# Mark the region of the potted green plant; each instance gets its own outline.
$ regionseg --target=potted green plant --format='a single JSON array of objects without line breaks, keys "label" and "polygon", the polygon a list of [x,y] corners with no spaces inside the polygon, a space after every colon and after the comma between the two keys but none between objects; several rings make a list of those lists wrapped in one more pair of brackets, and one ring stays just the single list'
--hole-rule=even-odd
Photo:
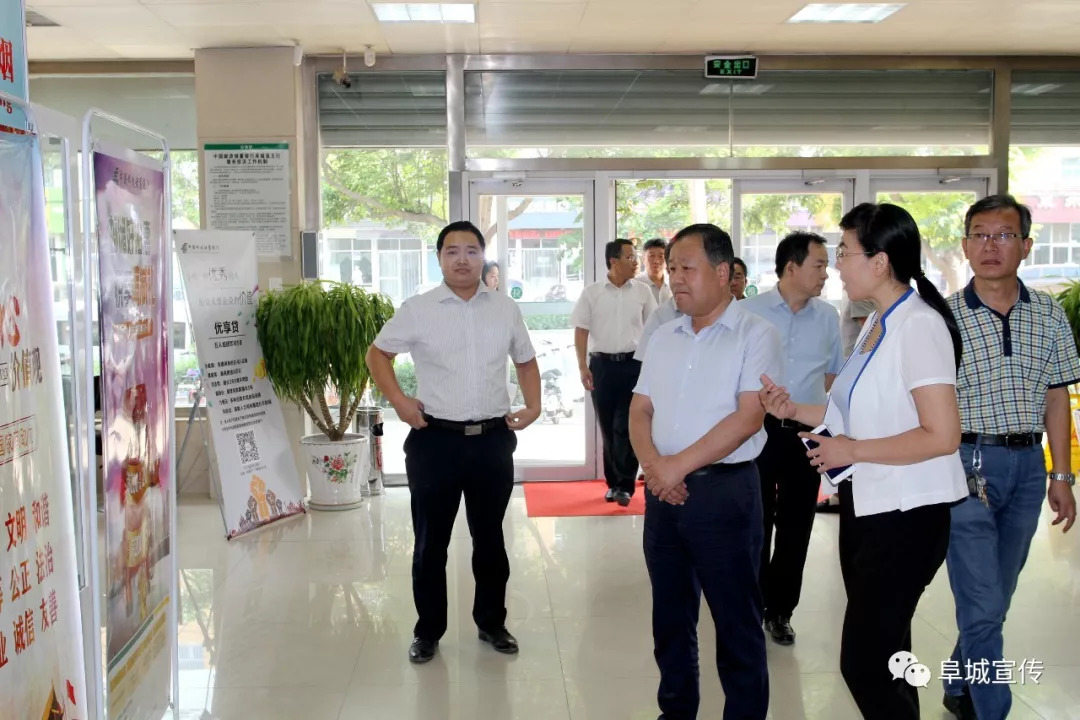
[{"label": "potted green plant", "polygon": [[[348,509],[362,503],[361,487],[366,478],[369,447],[365,436],[348,432],[370,379],[364,356],[380,330],[395,312],[392,303],[386,296],[367,293],[356,286],[329,281],[314,281],[270,292],[261,298],[257,310],[257,330],[266,365],[266,371],[279,398],[301,405],[321,433],[304,437],[301,442],[306,454],[312,507],[316,509]],[[328,392],[337,396],[337,414],[331,411]]]}]

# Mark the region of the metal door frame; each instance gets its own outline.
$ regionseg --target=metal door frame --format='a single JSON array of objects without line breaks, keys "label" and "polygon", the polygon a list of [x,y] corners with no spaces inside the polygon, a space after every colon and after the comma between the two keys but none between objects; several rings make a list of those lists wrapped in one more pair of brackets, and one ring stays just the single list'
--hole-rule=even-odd
[{"label": "metal door frame", "polygon": [[[603,238],[607,237],[607,222],[598,219],[603,215],[597,212],[596,177],[544,178],[492,177],[485,174],[462,173],[461,192],[461,207],[468,210],[466,218],[475,221],[479,219],[479,199],[481,195],[500,196],[520,196],[525,195],[548,196],[580,195],[583,199],[583,242],[585,254],[583,266],[583,277],[585,284],[594,282],[597,276],[597,257],[603,257]],[[515,479],[521,481],[553,480],[558,481],[594,479],[602,475],[597,450],[601,447],[598,428],[591,402],[586,398],[583,409],[585,414],[585,457],[582,465],[569,465],[515,464]],[[507,241],[500,243],[497,259],[501,267],[507,267],[509,249]],[[597,224],[606,226],[602,230]]]}]

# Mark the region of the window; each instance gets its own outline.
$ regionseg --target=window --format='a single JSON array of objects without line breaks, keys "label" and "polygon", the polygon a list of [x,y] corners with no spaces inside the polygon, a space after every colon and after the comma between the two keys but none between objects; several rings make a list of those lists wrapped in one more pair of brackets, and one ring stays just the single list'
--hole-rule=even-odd
[{"label": "window", "polygon": [[614,71],[534,72],[490,71],[466,73],[466,139],[468,156],[484,158],[519,157],[727,157],[987,154],[990,133],[992,74],[985,71],[774,71],[761,73],[755,81],[706,80],[700,71]]},{"label": "window", "polygon": [[[319,245],[319,277],[349,283],[389,296],[396,307],[415,294],[431,288],[443,280],[434,248],[439,231],[448,223],[449,213],[446,138],[446,97],[444,72],[418,72],[414,73],[360,73],[351,76],[351,88],[344,88],[327,75],[320,76],[318,90],[319,118],[323,147],[320,176],[323,222]],[[411,359],[407,354],[397,357],[394,370],[403,389],[413,395],[417,388]],[[404,472],[403,455],[391,452],[384,459],[388,474]],[[389,407],[385,408],[387,428],[400,426]],[[401,447],[391,442],[385,447]]]},{"label": "window", "polygon": [[322,190],[324,225],[320,245],[320,277],[354,284],[389,295],[397,306],[421,289],[442,281],[435,249],[438,232],[448,221],[448,193],[445,151],[418,148],[402,149],[341,149],[325,151],[322,169]]},{"label": "window", "polygon": [[446,90],[444,72],[429,72],[361,73],[350,75],[350,88],[337,83],[330,74],[321,74],[318,79],[318,111],[323,147],[435,147],[446,148]]},{"label": "window", "polygon": [[1016,71],[1012,76],[1011,109],[1011,142],[1017,146],[1055,146],[1080,145],[1080,72],[1026,72]]},{"label": "window", "polygon": [[1080,126],[1077,127],[1075,146],[1012,146],[1010,153],[1010,189],[1017,198],[1031,209],[1033,221],[1032,231],[1033,247],[1019,275],[1029,285],[1052,292],[1062,289],[1073,274],[1069,267],[1080,263]]},{"label": "window", "polygon": [[[197,147],[195,81],[194,73],[183,75],[34,75],[29,78],[29,93],[34,102],[80,119],[90,107],[94,107],[163,134],[172,148],[192,148]],[[147,147],[154,141],[139,133],[132,133],[106,123],[95,123],[95,134],[139,150],[157,150],[160,146]]]},{"label": "window", "polygon": [[694,179],[690,180],[644,179],[640,180],[620,180],[616,182],[617,236],[621,237],[646,239],[658,237],[668,240],[681,229],[696,222],[708,222],[730,231],[732,224],[731,180],[727,179]]}]

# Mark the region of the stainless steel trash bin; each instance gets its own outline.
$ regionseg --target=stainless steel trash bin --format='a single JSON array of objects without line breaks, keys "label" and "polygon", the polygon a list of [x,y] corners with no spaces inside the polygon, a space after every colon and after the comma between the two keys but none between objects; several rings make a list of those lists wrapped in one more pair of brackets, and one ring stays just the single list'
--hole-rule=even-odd
[{"label": "stainless steel trash bin", "polygon": [[381,407],[365,406],[358,409],[354,423],[355,432],[369,437],[370,465],[368,476],[368,482],[363,489],[365,495],[380,495],[383,491],[383,461],[382,452],[383,416]]}]

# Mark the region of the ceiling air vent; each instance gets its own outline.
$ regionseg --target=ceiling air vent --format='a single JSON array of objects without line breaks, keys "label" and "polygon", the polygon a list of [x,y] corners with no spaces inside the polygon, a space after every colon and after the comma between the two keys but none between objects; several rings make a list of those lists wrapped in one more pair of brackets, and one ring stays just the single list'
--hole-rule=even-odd
[{"label": "ceiling air vent", "polygon": [[25,14],[25,23],[27,27],[58,27],[59,24],[39,13],[32,10],[27,10]]}]

